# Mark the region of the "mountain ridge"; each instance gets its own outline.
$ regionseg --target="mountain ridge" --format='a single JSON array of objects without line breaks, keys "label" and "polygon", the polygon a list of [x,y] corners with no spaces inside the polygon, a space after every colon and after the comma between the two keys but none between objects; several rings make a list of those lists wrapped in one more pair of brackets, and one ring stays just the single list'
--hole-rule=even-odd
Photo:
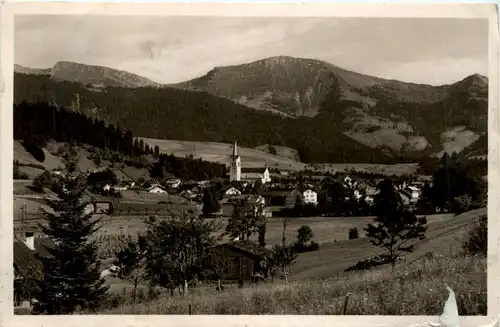
[{"label": "mountain ridge", "polygon": [[[487,130],[488,77],[475,73],[453,83],[436,86],[425,84],[409,83],[357,73],[320,60],[285,56],[274,56],[239,65],[217,66],[204,75],[181,83],[161,84],[141,79],[141,76],[100,66],[89,66],[90,74],[86,74],[82,64],[59,62],[59,69],[52,69],[51,79],[57,82],[67,81],[81,83],[91,81],[93,85],[132,88],[150,87],[201,92],[228,99],[245,107],[279,114],[286,118],[313,117],[332,121],[331,129],[369,148],[381,148],[396,153],[426,155],[439,153],[444,149],[469,149]],[[18,68],[18,73],[25,74],[27,70]],[[35,75],[48,70],[35,70]]]},{"label": "mountain ridge", "polygon": [[53,67],[44,69],[34,69],[18,65],[14,65],[14,71],[18,73],[44,75],[50,75],[53,80],[61,80],[104,87],[108,86],[129,87],[160,87],[161,84],[139,75],[122,70],[116,69],[110,67],[95,65],[91,65],[67,61],[58,61]]}]

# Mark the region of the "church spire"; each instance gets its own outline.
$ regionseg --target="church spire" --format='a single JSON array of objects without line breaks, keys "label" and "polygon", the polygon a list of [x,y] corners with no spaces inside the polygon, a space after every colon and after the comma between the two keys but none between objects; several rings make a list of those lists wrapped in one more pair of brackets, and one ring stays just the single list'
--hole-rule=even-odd
[{"label": "church spire", "polygon": [[238,156],[237,151],[237,144],[235,139],[233,149],[233,156]]}]

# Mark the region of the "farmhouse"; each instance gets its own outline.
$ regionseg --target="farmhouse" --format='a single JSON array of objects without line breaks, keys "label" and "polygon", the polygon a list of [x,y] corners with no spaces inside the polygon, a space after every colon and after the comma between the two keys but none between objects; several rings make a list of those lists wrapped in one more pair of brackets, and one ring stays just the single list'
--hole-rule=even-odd
[{"label": "farmhouse", "polygon": [[118,184],[121,185],[129,187],[133,187],[135,185],[135,181],[130,177],[121,169],[114,169],[113,171],[115,175],[117,178]]},{"label": "farmhouse", "polygon": [[291,208],[295,207],[296,204],[300,203],[304,203],[304,198],[303,194],[296,189],[294,189],[286,196],[285,205],[287,208]]},{"label": "farmhouse", "polygon": [[174,189],[178,188],[181,184],[181,180],[179,179],[170,179],[165,182],[166,186]]},{"label": "farmhouse", "polygon": [[302,192],[304,204],[311,204],[315,205],[318,203],[317,198],[317,192],[311,189],[307,189],[303,192]]},{"label": "farmhouse", "polygon": [[160,185],[160,183],[154,179],[150,179],[146,181],[140,185],[141,188],[146,189],[150,188],[152,186],[156,185]]},{"label": "farmhouse", "polygon": [[231,188],[223,189],[223,193],[224,197],[228,197],[241,195],[242,193],[241,191],[234,187],[229,187]]},{"label": "farmhouse", "polygon": [[259,273],[266,277],[270,275],[269,266],[269,259],[273,252],[272,251],[253,242],[248,240],[246,241],[234,241],[223,244],[217,246],[216,256],[221,259],[224,265],[224,274],[222,279],[226,281],[245,281],[249,282],[255,274]]},{"label": "farmhouse", "polygon": [[224,198],[221,202],[223,210],[223,216],[227,217],[231,217],[233,215],[237,201],[240,200],[246,200],[255,205],[256,211],[258,206],[264,206],[262,214],[266,217],[272,217],[272,213],[270,209],[266,205],[266,201],[263,196],[249,195],[236,195],[228,198]]},{"label": "farmhouse", "polygon": [[364,191],[366,195],[372,196],[376,194],[377,190],[375,185],[374,185],[370,182],[365,180],[358,182],[358,189]]},{"label": "farmhouse", "polygon": [[421,192],[419,188],[415,186],[411,185],[407,187],[407,189],[411,195],[411,202],[417,202],[420,196]]},{"label": "farmhouse", "polygon": [[49,239],[45,237],[35,237],[34,233],[30,232],[26,232],[22,238],[22,240],[15,240],[13,246],[14,254],[14,306],[17,307],[21,306],[30,308],[32,299],[30,295],[33,285],[33,278],[41,278],[43,275],[43,265],[39,258],[50,258],[51,255],[48,250],[54,248],[55,244]]},{"label": "farmhouse", "polygon": [[149,189],[148,187],[148,192],[151,193],[167,193],[167,192],[161,185],[157,184],[158,185],[152,185]]},{"label": "farmhouse", "polygon": [[264,192],[263,195],[266,201],[266,204],[270,206],[285,206],[287,197],[294,191],[294,189],[288,188],[284,188],[280,189],[276,189]]},{"label": "farmhouse", "polygon": [[192,199],[196,197],[198,195],[190,190],[185,190],[178,194],[178,195],[187,199]]}]

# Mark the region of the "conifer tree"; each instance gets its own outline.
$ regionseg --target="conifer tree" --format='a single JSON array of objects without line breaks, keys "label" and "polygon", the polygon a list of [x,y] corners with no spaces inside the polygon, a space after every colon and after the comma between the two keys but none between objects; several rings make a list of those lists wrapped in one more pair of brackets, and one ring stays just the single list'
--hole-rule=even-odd
[{"label": "conifer tree", "polygon": [[366,235],[370,240],[373,245],[383,248],[386,253],[382,256],[389,261],[394,269],[397,260],[402,253],[412,252],[414,248],[412,241],[421,240],[425,239],[425,233],[427,230],[427,221],[426,217],[418,217],[402,202],[393,185],[391,180],[387,179],[378,184],[378,193],[375,197],[375,211],[377,215],[372,224],[368,224],[365,229]]},{"label": "conifer tree", "polygon": [[55,243],[55,247],[47,250],[51,253],[50,258],[40,258],[43,264],[43,279],[39,281],[36,296],[37,302],[34,308],[34,312],[44,314],[70,314],[80,309],[81,310],[95,312],[102,301],[106,299],[108,288],[100,277],[99,267],[100,263],[97,257],[97,243],[91,240],[91,236],[99,229],[99,220],[91,220],[91,214],[84,213],[84,208],[89,204],[82,199],[86,190],[86,183],[80,179],[65,176],[56,186],[57,199],[46,199],[53,212],[45,211],[46,224],[40,226],[44,234]]}]

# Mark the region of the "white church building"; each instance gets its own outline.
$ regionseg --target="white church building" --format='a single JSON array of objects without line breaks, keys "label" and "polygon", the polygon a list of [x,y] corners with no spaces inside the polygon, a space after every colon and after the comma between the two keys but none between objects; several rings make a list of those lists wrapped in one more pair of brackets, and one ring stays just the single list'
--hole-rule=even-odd
[{"label": "white church building", "polygon": [[233,152],[230,158],[230,182],[235,181],[255,182],[259,179],[263,184],[271,182],[270,173],[266,163],[266,167],[246,168],[242,168],[241,158],[238,154],[236,140],[233,147]]}]

